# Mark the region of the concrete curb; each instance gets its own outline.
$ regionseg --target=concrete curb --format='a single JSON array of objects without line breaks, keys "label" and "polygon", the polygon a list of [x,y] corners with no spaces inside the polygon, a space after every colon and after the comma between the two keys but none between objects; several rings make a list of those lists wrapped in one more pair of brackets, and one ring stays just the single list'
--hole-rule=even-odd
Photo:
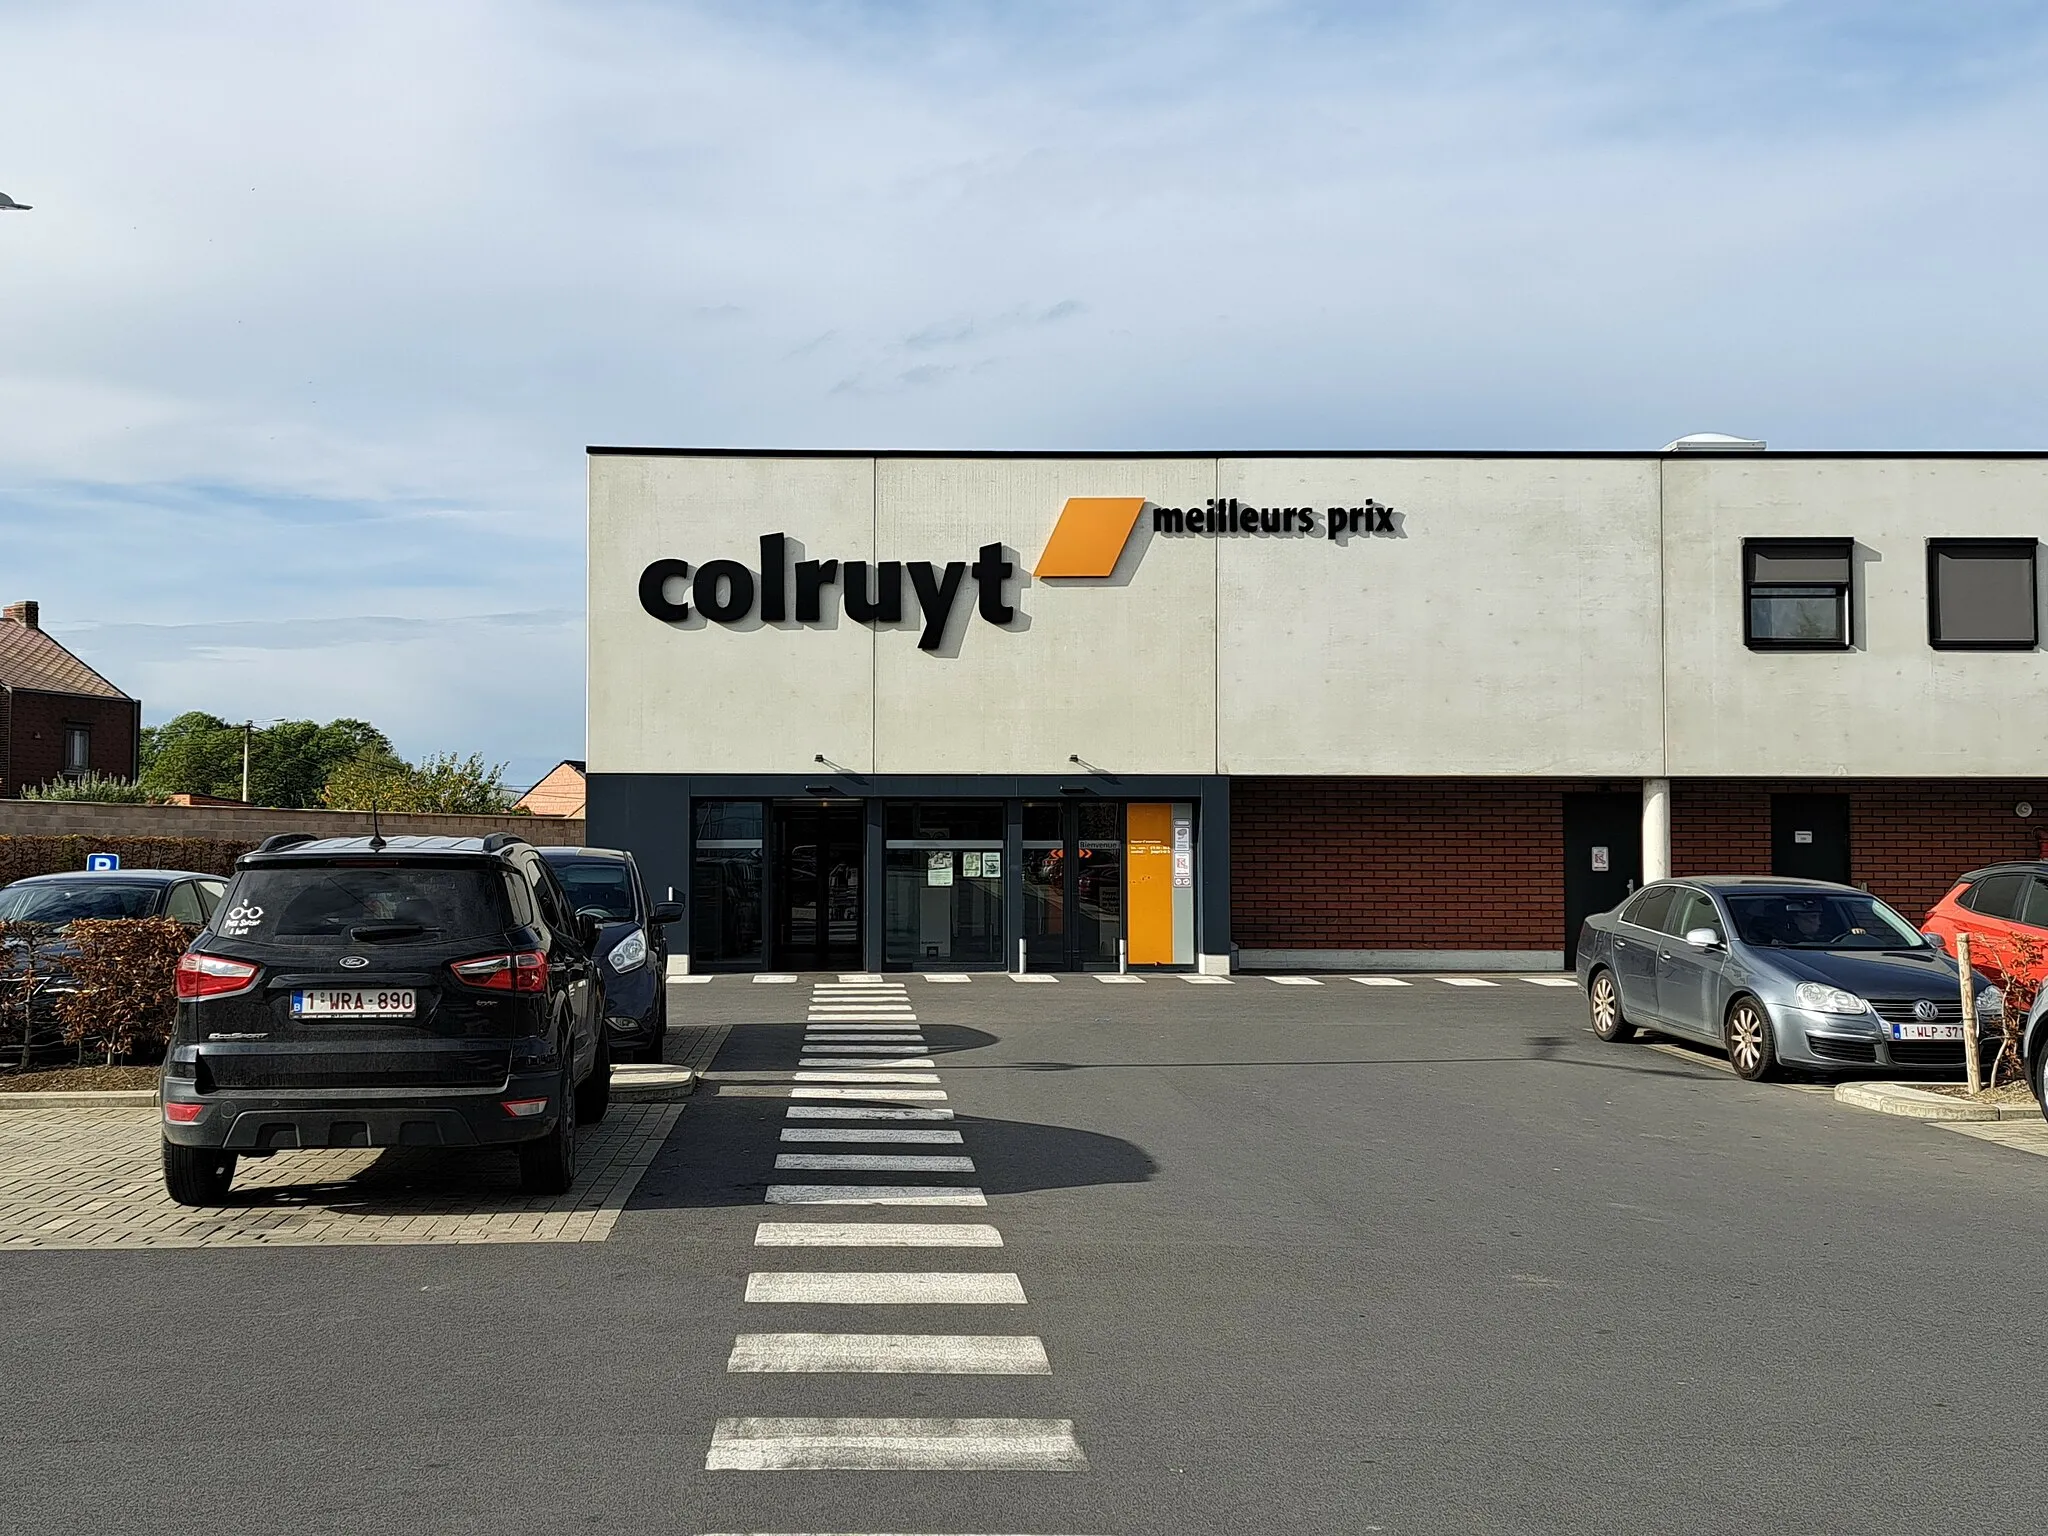
[{"label": "concrete curb", "polygon": [[1843,1082],[1835,1088],[1836,1101],[1867,1110],[1930,1121],[1965,1121],[2032,1120],[2040,1117],[2040,1111],[2035,1105],[1989,1105],[1951,1097],[1908,1084],[1880,1082]]},{"label": "concrete curb", "polygon": [[691,1095],[697,1087],[699,1075],[694,1069],[658,1063],[621,1063],[612,1068],[611,1097],[614,1102],[627,1103],[662,1102],[680,1100]]},{"label": "concrete curb", "polygon": [[155,1089],[133,1090],[59,1091],[39,1091],[0,1093],[0,1110],[68,1107],[72,1108],[155,1107],[158,1096]]}]

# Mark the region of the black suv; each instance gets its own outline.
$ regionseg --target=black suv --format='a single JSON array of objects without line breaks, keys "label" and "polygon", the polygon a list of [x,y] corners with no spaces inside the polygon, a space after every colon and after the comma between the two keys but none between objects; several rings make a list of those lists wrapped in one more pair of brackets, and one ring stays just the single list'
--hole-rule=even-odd
[{"label": "black suv", "polygon": [[600,1120],[610,1099],[603,986],[594,955],[596,923],[577,916],[548,865],[522,838],[496,833],[483,839],[427,837],[313,839],[302,834],[274,837],[238,860],[229,891],[178,966],[178,1016],[161,1079],[164,1181],[172,1198],[190,1206],[223,1202],[238,1158],[307,1147],[516,1146],[524,1191],[560,1194],[574,1181],[576,1125]]}]

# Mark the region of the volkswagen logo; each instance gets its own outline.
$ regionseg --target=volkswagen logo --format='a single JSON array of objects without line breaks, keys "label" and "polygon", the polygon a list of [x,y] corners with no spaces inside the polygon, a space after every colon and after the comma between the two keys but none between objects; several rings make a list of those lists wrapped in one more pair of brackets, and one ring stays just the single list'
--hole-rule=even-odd
[{"label": "volkswagen logo", "polygon": [[369,963],[367,957],[359,955],[345,955],[338,960],[341,967],[349,969],[360,969],[366,967]]},{"label": "volkswagen logo", "polygon": [[1937,1019],[1939,1012],[1938,1006],[1933,1000],[1921,999],[1914,1004],[1913,1012],[1915,1019],[1924,1022],[1931,1022]]}]

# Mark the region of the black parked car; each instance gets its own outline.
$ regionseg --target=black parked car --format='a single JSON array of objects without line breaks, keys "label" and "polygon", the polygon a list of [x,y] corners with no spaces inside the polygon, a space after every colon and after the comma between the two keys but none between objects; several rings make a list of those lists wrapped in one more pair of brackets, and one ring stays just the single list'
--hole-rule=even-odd
[{"label": "black parked car", "polygon": [[68,1051],[52,1004],[75,988],[67,964],[74,951],[64,933],[74,919],[173,917],[197,932],[211,917],[227,885],[221,877],[192,871],[140,869],[106,872],[71,872],[28,877],[0,888],[0,922],[13,928],[0,955],[0,988],[5,988],[6,1024],[0,1031],[0,1060],[25,1067],[30,1061]]},{"label": "black parked car", "polygon": [[679,902],[649,903],[632,854],[610,849],[549,847],[539,851],[567,892],[571,906],[600,925],[596,951],[604,975],[607,1021],[613,1060],[660,1061],[667,1027],[666,925],[681,920],[683,909]]},{"label": "black parked car", "polygon": [[218,1204],[226,1197],[238,1157],[317,1147],[505,1146],[517,1149],[526,1192],[560,1194],[574,1181],[576,1126],[602,1118],[609,1100],[609,1069],[595,921],[578,917],[546,862],[522,838],[498,833],[482,839],[275,837],[240,859],[224,900],[179,966],[177,1021],[161,1081],[165,1186],[181,1204]]}]

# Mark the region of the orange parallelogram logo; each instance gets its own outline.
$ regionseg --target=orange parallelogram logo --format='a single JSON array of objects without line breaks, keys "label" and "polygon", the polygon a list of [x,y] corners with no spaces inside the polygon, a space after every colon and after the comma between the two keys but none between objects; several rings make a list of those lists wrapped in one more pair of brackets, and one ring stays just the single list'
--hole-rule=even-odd
[{"label": "orange parallelogram logo", "polygon": [[1111,575],[1146,503],[1145,497],[1071,497],[1067,499],[1032,574],[1037,578],[1104,577]]}]

